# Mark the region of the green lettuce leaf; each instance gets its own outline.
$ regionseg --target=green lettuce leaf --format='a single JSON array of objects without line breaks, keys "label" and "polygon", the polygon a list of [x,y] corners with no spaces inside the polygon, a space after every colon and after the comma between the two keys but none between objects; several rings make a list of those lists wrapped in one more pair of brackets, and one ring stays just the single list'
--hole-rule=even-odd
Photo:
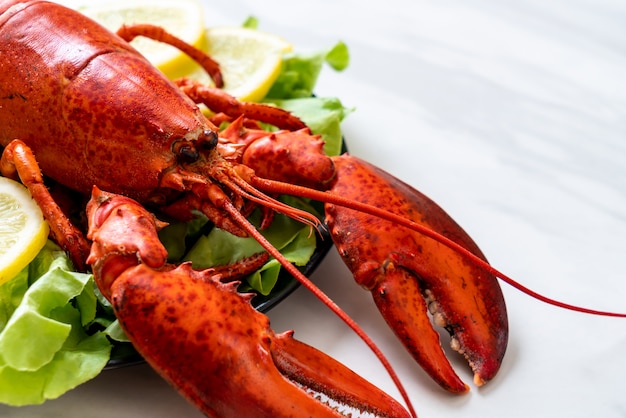
[{"label": "green lettuce leaf", "polygon": [[315,86],[324,63],[326,63],[337,71],[343,71],[349,64],[350,57],[348,48],[346,44],[342,42],[338,42],[335,46],[327,50],[310,53],[299,53],[297,52],[285,54],[281,71],[277,79],[273,84],[266,96],[268,100],[274,99],[305,98],[309,97],[313,95]]},{"label": "green lettuce leaf", "polygon": [[249,16],[242,24],[241,26],[245,28],[253,29],[257,29],[259,24],[258,19],[254,16]]},{"label": "green lettuce leaf", "polygon": [[0,287],[0,309],[2,320],[0,334],[0,402],[15,406],[41,403],[48,399],[53,399],[99,374],[109,360],[111,345],[103,333],[98,332],[88,335],[84,327],[96,318],[96,298],[93,291],[94,283],[91,275],[71,271],[70,263],[64,252],[54,243],[48,242],[31,264],[10,281]]},{"label": "green lettuce leaf", "polygon": [[[316,240],[314,234],[309,230],[311,229],[307,227],[299,230],[285,246],[279,249],[285,258],[297,266],[305,266],[315,251],[316,245]],[[250,289],[253,289],[265,296],[269,295],[278,280],[281,267],[280,263],[275,259],[271,259],[261,268],[247,278]]]},{"label": "green lettuce leaf", "polygon": [[[199,269],[230,264],[265,250],[252,238],[240,238],[218,228],[213,228],[208,234],[200,236],[184,257],[184,260],[192,262],[193,267]],[[310,227],[281,214],[277,214],[271,225],[261,232],[289,261],[301,266],[306,264],[315,250],[316,244],[315,232]],[[280,266],[276,260],[272,259],[247,279],[248,286],[264,295],[268,295],[273,288],[278,278]],[[285,196],[280,199],[290,206],[299,208],[315,214],[317,212],[307,203],[301,199],[289,196]],[[251,222],[258,223],[258,212],[250,217]]]},{"label": "green lettuce leaf", "polygon": [[352,110],[343,106],[339,99],[332,97],[320,97],[314,96],[314,90],[324,62],[337,71],[343,71],[349,64],[349,51],[344,42],[338,42],[332,49],[311,53],[289,53],[285,54],[280,74],[263,101],[290,111],[302,119],[311,129],[314,134],[319,134],[325,142],[325,153],[331,156],[340,154],[342,149],[342,135],[340,123]]}]

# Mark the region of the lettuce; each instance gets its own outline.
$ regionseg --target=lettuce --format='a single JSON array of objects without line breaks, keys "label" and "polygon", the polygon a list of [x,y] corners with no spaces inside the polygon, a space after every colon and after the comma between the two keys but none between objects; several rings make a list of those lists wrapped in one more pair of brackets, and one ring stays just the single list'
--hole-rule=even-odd
[{"label": "lettuce", "polygon": [[0,286],[0,402],[16,406],[41,403],[48,399],[53,399],[99,374],[109,360],[111,345],[103,332],[87,333],[86,328],[96,317],[96,300],[92,275],[72,272],[67,255],[55,244],[49,241],[31,263],[12,280]]},{"label": "lettuce", "polygon": [[291,52],[284,55],[281,71],[277,79],[273,84],[266,96],[269,99],[278,98],[282,99],[299,98],[306,98],[311,97],[314,93],[315,86],[324,63],[326,63],[332,68],[337,71],[343,71],[349,64],[349,52],[346,44],[340,41],[330,49],[311,53],[305,53]]},{"label": "lettuce", "polygon": [[290,111],[300,117],[311,129],[313,133],[321,135],[325,143],[325,151],[327,155],[337,155],[341,153],[342,147],[342,136],[340,122],[353,110],[343,106],[339,99],[332,97],[314,97],[315,86],[324,63],[326,63],[337,71],[342,71],[349,65],[349,52],[347,46],[342,42],[338,42],[335,46],[327,50],[311,53],[287,53],[284,58],[280,74],[263,101]]},{"label": "lettuce", "polygon": [[[191,261],[194,269],[201,269],[230,264],[264,250],[258,242],[252,238],[243,238],[235,236],[219,228],[212,228],[208,233],[198,232],[198,224],[182,224],[174,223],[160,231],[159,236],[169,253],[183,254],[180,258],[172,262]],[[276,214],[270,226],[261,232],[289,261],[299,266],[306,265],[316,249],[316,240],[315,233],[310,227],[281,214]],[[276,284],[281,267],[277,261],[272,258],[260,269],[249,276],[239,290],[244,291],[254,290],[266,296],[270,293]],[[279,199],[290,206],[301,209],[319,216],[311,205],[302,199],[290,196],[283,196]],[[248,219],[254,224],[259,224],[260,211],[255,211]]]}]

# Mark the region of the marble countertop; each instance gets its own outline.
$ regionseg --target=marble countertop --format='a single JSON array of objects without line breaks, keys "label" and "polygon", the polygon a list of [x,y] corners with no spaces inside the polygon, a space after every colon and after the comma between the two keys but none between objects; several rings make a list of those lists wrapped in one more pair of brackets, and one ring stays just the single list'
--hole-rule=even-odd
[{"label": "marble countertop", "polygon": [[[208,25],[240,24],[249,14],[258,17],[261,29],[284,36],[300,51],[327,48],[339,40],[347,42],[353,56],[350,66],[343,74],[324,69],[317,94],[336,96],[356,110],[343,124],[350,151],[400,177],[438,202],[470,233],[494,266],[536,291],[573,304],[605,310],[626,311],[626,52],[626,5],[610,0],[550,1],[449,1],[438,2],[391,0],[366,3],[354,0],[324,0],[308,3],[279,0],[206,2]],[[510,344],[500,372],[492,382],[461,397],[443,393],[416,365],[384,324],[370,298],[354,282],[334,250],[313,275],[313,281],[353,317],[382,348],[398,372],[420,417],[622,417],[626,415],[623,377],[626,372],[626,319],[596,317],[558,309],[537,301],[503,284],[510,322]],[[168,418],[201,416],[145,365],[109,371],[57,400],[36,407],[16,408],[0,406],[0,416],[7,418],[58,417]],[[296,337],[332,355],[397,398],[398,394],[389,377],[361,341],[302,287],[269,313],[275,331],[296,329]],[[464,381],[471,382],[471,373],[459,358],[454,364]]]}]

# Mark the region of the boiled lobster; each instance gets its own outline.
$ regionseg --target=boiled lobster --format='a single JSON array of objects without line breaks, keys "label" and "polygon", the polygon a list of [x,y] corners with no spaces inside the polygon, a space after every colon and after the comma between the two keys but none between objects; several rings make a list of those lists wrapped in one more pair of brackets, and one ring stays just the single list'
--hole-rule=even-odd
[{"label": "boiled lobster", "polygon": [[[118,37],[73,10],[45,1],[0,1],[0,143],[5,147],[0,166],[3,175],[20,178],[40,205],[51,226],[52,236],[67,250],[78,270],[91,265],[103,293],[111,298],[121,322],[140,354],[202,411],[219,417],[237,413],[239,403],[248,413],[271,416],[301,415],[305,409],[316,415],[336,413],[282,381],[275,367],[292,379],[346,403],[387,416],[407,415],[400,405],[323,354],[292,339],[290,334],[274,335],[264,318],[249,308],[249,296],[238,296],[222,270],[193,271],[188,265],[168,266],[154,232],[162,225],[148,211],[187,221],[199,210],[217,226],[237,235],[251,236],[364,339],[389,370],[413,416],[410,400],[379,350],[351,319],[280,255],[245,218],[251,207],[261,206],[264,224],[268,224],[274,210],[321,228],[316,217],[278,202],[272,196],[285,193],[319,200],[326,203],[326,223],[340,253],[360,284],[371,292],[385,319],[417,361],[443,387],[458,394],[468,390],[447,361],[427,311],[453,335],[453,346],[469,360],[479,386],[496,375],[507,347],[507,313],[496,276],[510,280],[487,264],[476,244],[439,206],[413,188],[370,164],[348,155],[330,158],[323,154],[321,143],[297,117],[268,105],[240,103],[218,89],[183,80],[175,84],[166,79],[126,42],[138,33],[172,43],[178,40],[150,26],[122,29]],[[60,210],[46,189],[39,167],[51,179],[84,194],[95,192],[89,210],[91,244]],[[199,110],[198,102],[226,115],[231,124],[223,133]],[[198,51],[183,45],[220,83],[215,64]],[[271,394],[243,391],[253,377],[271,390]],[[255,120],[272,124],[281,130],[269,134],[256,128]],[[254,267],[254,260],[245,260],[237,267],[238,275]],[[185,318],[198,318],[188,324],[181,325]]]}]

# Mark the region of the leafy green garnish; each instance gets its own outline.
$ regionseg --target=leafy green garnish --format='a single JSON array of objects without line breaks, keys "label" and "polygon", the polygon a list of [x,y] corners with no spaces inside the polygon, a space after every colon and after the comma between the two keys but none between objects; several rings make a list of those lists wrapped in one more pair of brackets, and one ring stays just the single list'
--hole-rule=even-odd
[{"label": "leafy green garnish", "polygon": [[327,50],[310,53],[287,53],[284,57],[281,72],[266,96],[267,100],[278,98],[283,99],[311,97],[314,93],[314,89],[323,65],[325,62],[337,71],[343,71],[349,64],[349,52],[346,44],[342,42],[338,42],[335,46]]},{"label": "leafy green garnish", "polygon": [[2,320],[0,326],[0,402],[15,406],[41,403],[48,399],[53,399],[99,374],[109,360],[111,345],[102,331],[89,334],[84,329],[95,319],[96,309],[92,275],[72,272],[67,256],[57,245],[49,241],[31,263],[13,279],[0,287],[0,309]]},{"label": "leafy green garnish", "polygon": [[257,29],[258,27],[258,20],[257,18],[253,16],[250,16],[243,22],[242,27],[250,29]]},{"label": "leafy green garnish", "polygon": [[344,107],[338,98],[330,97],[314,97],[314,89],[324,63],[329,65],[337,71],[342,71],[348,66],[350,57],[347,46],[342,42],[338,42],[335,46],[327,50],[310,53],[300,53],[292,52],[285,54],[281,72],[263,101],[291,111],[302,119],[311,129],[313,133],[321,135],[325,143],[325,151],[328,156],[341,154],[342,144],[342,136],[340,122],[353,110]]},{"label": "leafy green garnish", "polygon": [[[209,233],[201,235],[196,239],[187,251],[186,247],[190,230],[187,235],[181,234],[180,224],[174,224],[163,229],[160,234],[162,241],[169,243],[165,246],[169,251],[170,247],[183,248],[185,253],[181,260],[191,261],[194,268],[200,269],[230,264],[265,250],[252,238],[243,238],[235,236],[223,230],[216,228],[211,229]],[[261,232],[290,262],[300,266],[305,266],[316,249],[316,241],[315,232],[308,226],[302,224],[282,214],[277,214],[269,227]],[[248,286],[241,287],[242,291],[254,290],[264,295],[268,295],[276,284],[281,265],[273,258],[247,279]],[[307,203],[301,199],[289,196],[285,196],[280,199],[289,206],[299,208],[315,214],[315,210]],[[254,224],[258,224],[259,220],[258,210],[248,219]]]}]

